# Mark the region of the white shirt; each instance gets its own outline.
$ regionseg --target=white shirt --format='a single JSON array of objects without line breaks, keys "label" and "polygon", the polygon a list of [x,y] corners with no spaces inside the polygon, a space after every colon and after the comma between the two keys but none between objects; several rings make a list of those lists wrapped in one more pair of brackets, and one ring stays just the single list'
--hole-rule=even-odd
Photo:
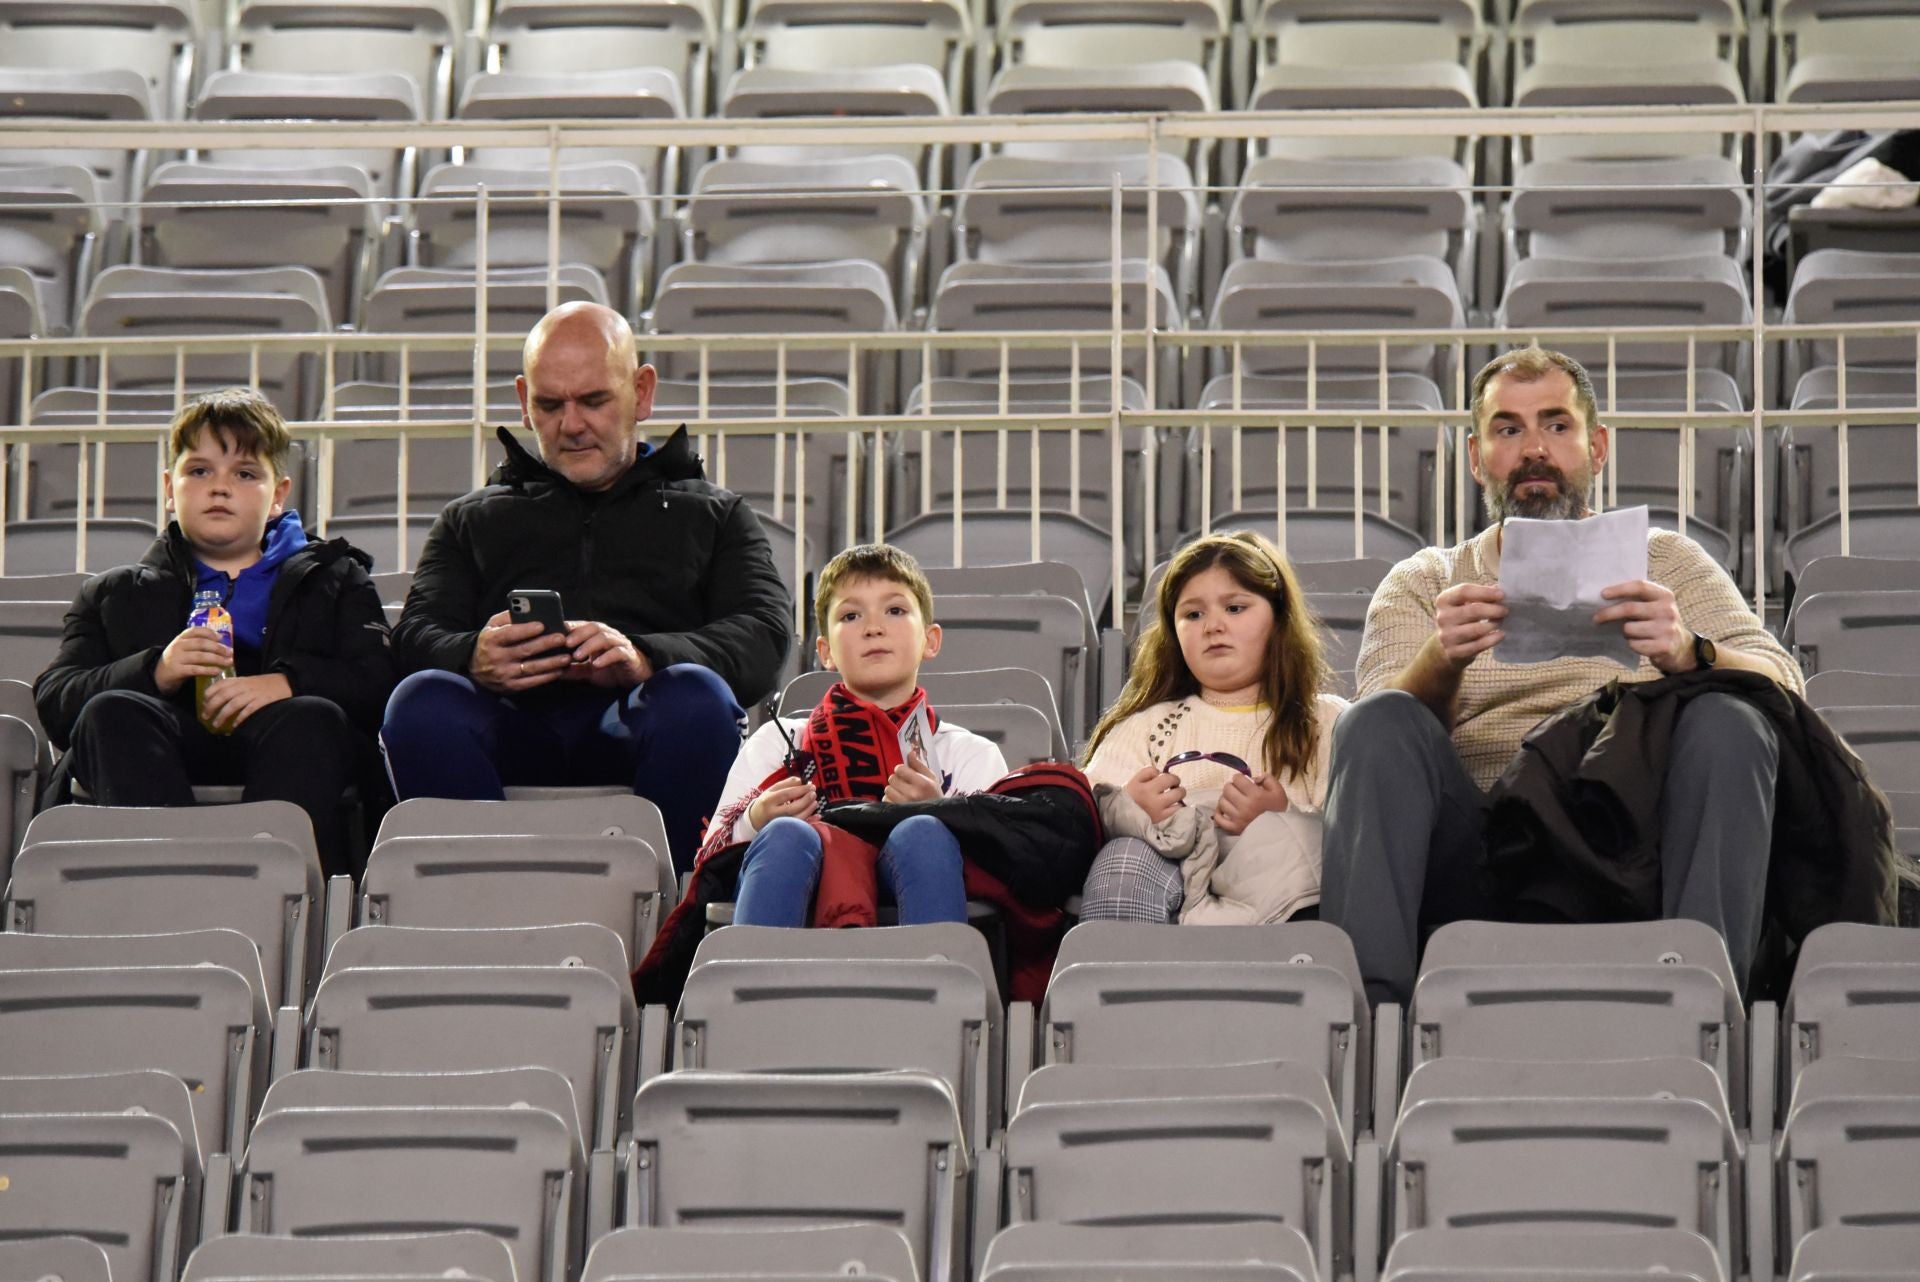
[{"label": "white shirt", "polygon": [[[940,718],[932,746],[945,776],[944,794],[954,795],[981,791],[1009,772],[1000,748],[992,741],[958,726],[944,718]],[[784,760],[788,749],[779,727],[770,720],[747,738],[732,765],[714,812],[717,816],[724,813],[769,776]],[[728,843],[751,840],[757,831],[744,809],[735,821]],[[797,745],[809,717],[780,718]]]}]

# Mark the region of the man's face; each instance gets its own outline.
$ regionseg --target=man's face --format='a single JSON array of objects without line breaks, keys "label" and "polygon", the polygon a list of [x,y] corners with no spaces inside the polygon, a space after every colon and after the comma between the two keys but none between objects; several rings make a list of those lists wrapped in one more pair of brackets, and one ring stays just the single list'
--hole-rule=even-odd
[{"label": "man's face", "polygon": [[1469,454],[1473,475],[1484,490],[1488,513],[1496,522],[1511,516],[1541,519],[1576,519],[1590,514],[1587,494],[1595,473],[1606,461],[1608,438],[1606,426],[1585,424],[1577,406],[1573,379],[1558,369],[1533,380],[1520,380],[1502,373],[1487,385],[1487,420],[1469,436]]},{"label": "man's face", "polygon": [[636,423],[649,415],[657,376],[650,365],[629,366],[598,329],[587,325],[563,325],[549,335],[516,383],[526,423],[535,431],[545,463],[582,491],[598,492],[611,487],[630,467],[636,455]]}]

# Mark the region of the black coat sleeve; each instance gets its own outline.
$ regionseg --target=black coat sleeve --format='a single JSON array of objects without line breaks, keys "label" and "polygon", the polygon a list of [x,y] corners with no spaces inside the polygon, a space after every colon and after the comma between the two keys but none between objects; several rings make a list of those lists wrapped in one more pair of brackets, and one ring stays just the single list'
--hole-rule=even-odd
[{"label": "black coat sleeve", "polygon": [[735,495],[719,529],[705,582],[706,625],[687,631],[645,634],[631,638],[656,669],[681,662],[705,665],[726,680],[743,706],[757,702],[772,692],[792,640],[792,600],[773,563],[768,537],[748,505]]},{"label": "black coat sleeve", "polygon": [[436,669],[466,674],[481,627],[481,586],[478,567],[464,537],[461,505],[446,508],[435,520],[418,561],[402,615],[392,632],[392,652],[400,673]]},{"label": "black coat sleeve", "polygon": [[124,689],[161,697],[153,675],[165,643],[146,646],[128,653],[115,653],[101,612],[104,594],[123,586],[123,572],[112,571],[89,580],[80,590],[65,617],[60,648],[51,665],[34,682],[34,697],[39,718],[53,744],[63,751],[69,746],[72,730],[87,700],[106,690]]},{"label": "black coat sleeve", "polygon": [[387,625],[377,591],[366,569],[351,557],[343,557],[313,573],[330,577],[326,585],[332,608],[331,632],[316,629],[295,638],[293,652],[273,663],[273,669],[286,675],[295,694],[323,697],[340,706],[352,724],[371,733],[377,731],[397,675]]}]

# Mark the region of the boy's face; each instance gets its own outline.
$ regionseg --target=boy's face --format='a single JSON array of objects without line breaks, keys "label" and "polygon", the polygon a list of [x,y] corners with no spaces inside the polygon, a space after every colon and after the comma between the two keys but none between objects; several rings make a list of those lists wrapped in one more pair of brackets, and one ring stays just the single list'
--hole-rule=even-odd
[{"label": "boy's face", "polygon": [[825,635],[816,641],[822,665],[838,672],[851,691],[884,707],[895,707],[913,694],[922,660],[939,654],[942,629],[925,623],[913,593],[903,584],[890,579],[867,577],[845,580],[836,591]]},{"label": "boy's face", "polygon": [[222,434],[203,428],[162,477],[166,500],[190,545],[206,560],[245,560],[250,554],[257,557],[268,521],[281,514],[292,478],[276,476],[272,466],[249,453],[237,453]]}]

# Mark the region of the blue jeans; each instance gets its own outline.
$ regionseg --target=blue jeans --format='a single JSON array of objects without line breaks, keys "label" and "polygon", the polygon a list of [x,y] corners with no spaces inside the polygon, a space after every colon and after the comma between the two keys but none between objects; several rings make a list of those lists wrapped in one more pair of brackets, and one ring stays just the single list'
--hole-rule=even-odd
[{"label": "blue jeans", "polygon": [[740,745],[740,710],[726,682],[700,665],[682,664],[663,668],[641,686],[624,693],[581,685],[549,686],[514,698],[479,689],[467,676],[443,670],[420,671],[402,681],[389,700],[380,737],[396,796],[502,800],[504,785],[619,784],[654,802],[660,808],[676,870],[691,868],[702,822],[711,814]]},{"label": "blue jeans", "polygon": [[[962,857],[957,840],[939,819],[919,814],[897,825],[879,851],[876,867],[880,884],[894,896],[901,925],[967,920]],[[746,852],[736,897],[734,921],[739,924],[798,927],[806,925],[823,858],[820,835],[804,820],[782,816],[755,835]]]}]

